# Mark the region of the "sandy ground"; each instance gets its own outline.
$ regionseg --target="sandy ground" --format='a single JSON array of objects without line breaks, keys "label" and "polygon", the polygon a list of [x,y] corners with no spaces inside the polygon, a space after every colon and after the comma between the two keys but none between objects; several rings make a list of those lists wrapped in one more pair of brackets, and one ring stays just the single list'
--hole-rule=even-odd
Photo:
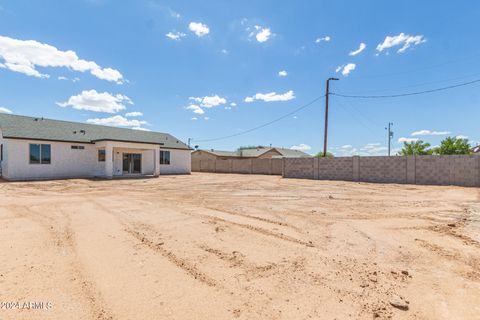
[{"label": "sandy ground", "polygon": [[78,180],[11,183],[0,183],[0,319],[329,319],[480,319],[480,191],[475,188],[375,184],[284,179],[274,176],[194,174],[190,176],[163,176],[157,179],[101,181]]}]

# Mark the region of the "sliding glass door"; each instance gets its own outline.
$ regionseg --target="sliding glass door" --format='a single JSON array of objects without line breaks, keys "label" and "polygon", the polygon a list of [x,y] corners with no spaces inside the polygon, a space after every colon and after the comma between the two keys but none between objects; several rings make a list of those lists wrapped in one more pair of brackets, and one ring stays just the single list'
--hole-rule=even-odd
[{"label": "sliding glass door", "polygon": [[141,154],[127,153],[123,153],[123,173],[126,174],[141,174]]}]

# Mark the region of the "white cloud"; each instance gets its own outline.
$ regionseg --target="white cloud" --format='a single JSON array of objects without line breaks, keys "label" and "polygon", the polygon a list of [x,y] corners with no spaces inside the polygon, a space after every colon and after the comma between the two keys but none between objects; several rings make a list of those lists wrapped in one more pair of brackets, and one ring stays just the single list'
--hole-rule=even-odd
[{"label": "white cloud", "polygon": [[402,46],[396,53],[402,53],[404,52],[413,45],[418,45],[422,43],[427,42],[423,35],[418,35],[414,36],[410,35],[403,34],[403,32],[396,36],[388,36],[384,39],[383,43],[378,44],[376,48],[377,52],[381,52],[387,49],[397,46]]},{"label": "white cloud", "polygon": [[342,147],[335,147],[331,148],[332,152],[333,153],[337,156],[348,156],[357,155],[359,154],[358,150],[351,145],[349,144],[345,145],[340,146]]},{"label": "white cloud", "polygon": [[315,43],[319,43],[323,41],[325,42],[329,42],[331,39],[331,37],[329,36],[324,36],[326,37],[318,38],[315,40]]},{"label": "white cloud", "polygon": [[411,133],[411,136],[428,136],[443,135],[447,135],[451,133],[452,132],[446,131],[436,131],[424,130],[420,130]]},{"label": "white cloud", "polygon": [[165,36],[170,39],[173,40],[177,40],[177,41],[186,36],[186,34],[181,32],[168,32]]},{"label": "white cloud", "polygon": [[350,56],[354,56],[359,54],[367,47],[365,43],[361,42],[363,43],[360,43],[359,48],[356,50],[355,51],[351,51],[349,54]]},{"label": "white cloud", "polygon": [[272,34],[270,29],[268,28],[264,28],[259,26],[255,26],[258,32],[255,36],[256,40],[261,43],[268,41]]},{"label": "white cloud", "polygon": [[288,101],[296,98],[295,97],[294,92],[291,90],[283,94],[278,94],[275,92],[265,93],[258,93],[253,96],[249,97],[246,97],[244,101],[248,103],[252,102],[256,100],[261,100],[267,102],[284,101]]},{"label": "white cloud", "polygon": [[68,78],[63,76],[58,76],[58,78],[56,79],[61,80],[68,80]]},{"label": "white cloud", "polygon": [[210,30],[207,25],[204,24],[199,22],[191,22],[190,21],[189,26],[190,31],[194,32],[198,37],[202,37],[206,35],[210,32]]},{"label": "white cloud", "polygon": [[192,110],[194,113],[199,114],[203,114],[205,113],[203,109],[200,106],[193,104],[190,105],[185,108],[188,110]]},{"label": "white cloud", "polygon": [[288,74],[286,70],[282,70],[278,72],[278,76],[281,77],[286,77]]},{"label": "white cloud", "polygon": [[129,112],[124,115],[127,117],[134,117],[143,116],[143,113],[141,112],[136,111],[134,112]]},{"label": "white cloud", "polygon": [[208,117],[203,117],[205,118],[203,119],[208,121],[210,118]]},{"label": "white cloud", "polygon": [[311,150],[311,146],[306,144],[297,144],[299,145],[295,145],[290,148],[290,149],[294,150],[305,151],[303,152],[310,150]]},{"label": "white cloud", "polygon": [[398,139],[398,142],[401,143],[407,142],[407,143],[419,141],[419,139],[417,138],[412,138],[402,137]]},{"label": "white cloud", "polygon": [[196,117],[193,117],[190,119],[195,121],[199,119]]},{"label": "white cloud", "polygon": [[[258,42],[262,43],[268,41],[273,35],[270,28],[266,27],[263,27],[259,25],[255,25],[252,27],[250,26],[246,28],[247,33],[249,31],[248,38],[255,38]],[[246,19],[245,18],[243,22],[242,20],[242,24],[246,23]]]},{"label": "white cloud", "polygon": [[468,139],[469,137],[465,135],[457,135],[456,138],[459,139]]},{"label": "white cloud", "polygon": [[383,146],[379,143],[368,143],[362,148],[360,150],[359,154],[364,155],[373,156],[384,155],[387,153],[388,149],[386,146]]},{"label": "white cloud", "polygon": [[189,99],[195,101],[195,102],[200,104],[200,106],[206,108],[210,108],[215,107],[219,105],[225,104],[227,101],[226,99],[221,97],[217,95],[212,95],[214,96],[194,97],[189,97]]},{"label": "white cloud", "polygon": [[0,57],[5,61],[0,66],[9,70],[40,78],[48,78],[49,74],[42,74],[35,67],[65,67],[80,72],[88,71],[93,75],[100,79],[120,83],[124,81],[122,74],[117,70],[109,68],[103,68],[93,61],[81,60],[73,50],[62,51],[53,46],[32,40],[21,40],[0,36]]},{"label": "white cloud", "polygon": [[347,63],[349,64],[338,66],[336,69],[336,73],[341,72],[343,76],[348,76],[352,71],[356,69],[356,64],[352,63]]},{"label": "white cloud", "polygon": [[0,113],[5,113],[9,114],[14,113],[9,109],[4,107],[0,107]]},{"label": "white cloud", "polygon": [[228,50],[224,49],[223,49],[220,51],[224,54],[228,54],[230,52]]},{"label": "white cloud", "polygon": [[87,122],[88,123],[111,126],[122,127],[133,127],[138,130],[141,130],[141,126],[148,123],[146,121],[134,119],[132,120],[127,119],[120,115],[116,115],[111,117],[105,118],[100,118],[88,119]]},{"label": "white cloud", "polygon": [[110,81],[114,81],[118,83],[119,84],[123,83],[122,77],[121,73],[117,70],[110,68],[103,68],[105,69],[97,68],[99,69],[95,69],[91,70],[91,74],[92,74],[98,78],[103,80]]},{"label": "white cloud", "polygon": [[232,102],[231,101],[230,106],[234,107],[238,105],[234,102]]},{"label": "white cloud", "polygon": [[62,107],[73,107],[74,109],[92,111],[96,112],[115,113],[120,111],[126,109],[125,103],[129,104],[133,104],[130,98],[124,95],[119,94],[113,95],[107,92],[100,93],[95,90],[83,90],[80,94],[70,97],[68,101],[62,103],[58,102],[56,104]]}]

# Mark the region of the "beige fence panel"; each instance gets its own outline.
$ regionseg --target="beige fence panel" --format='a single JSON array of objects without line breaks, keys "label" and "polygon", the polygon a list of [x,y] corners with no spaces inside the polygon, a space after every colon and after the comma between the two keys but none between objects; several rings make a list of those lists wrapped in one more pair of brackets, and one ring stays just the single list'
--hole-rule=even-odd
[{"label": "beige fence panel", "polygon": [[480,156],[474,155],[443,156],[433,155],[431,156],[412,156],[404,157],[398,156],[386,157],[342,157],[326,159],[322,158],[313,160],[313,166],[310,159],[285,159],[283,178],[300,178],[330,180],[363,181],[368,182],[391,183],[427,184],[438,185],[480,186]]},{"label": "beige fence panel", "polygon": [[252,159],[252,173],[255,174],[261,174],[270,175],[272,170],[272,164],[271,159]]}]

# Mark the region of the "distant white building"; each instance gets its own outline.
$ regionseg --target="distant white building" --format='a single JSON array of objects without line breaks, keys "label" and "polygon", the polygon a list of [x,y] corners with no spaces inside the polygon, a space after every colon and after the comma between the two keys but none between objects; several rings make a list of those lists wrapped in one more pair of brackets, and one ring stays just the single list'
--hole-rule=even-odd
[{"label": "distant white building", "polygon": [[124,176],[157,176],[161,174],[191,174],[191,149],[185,144],[170,134],[71,122],[5,114],[0,114],[0,170],[2,178],[9,180],[23,180],[102,177],[109,178]]}]

